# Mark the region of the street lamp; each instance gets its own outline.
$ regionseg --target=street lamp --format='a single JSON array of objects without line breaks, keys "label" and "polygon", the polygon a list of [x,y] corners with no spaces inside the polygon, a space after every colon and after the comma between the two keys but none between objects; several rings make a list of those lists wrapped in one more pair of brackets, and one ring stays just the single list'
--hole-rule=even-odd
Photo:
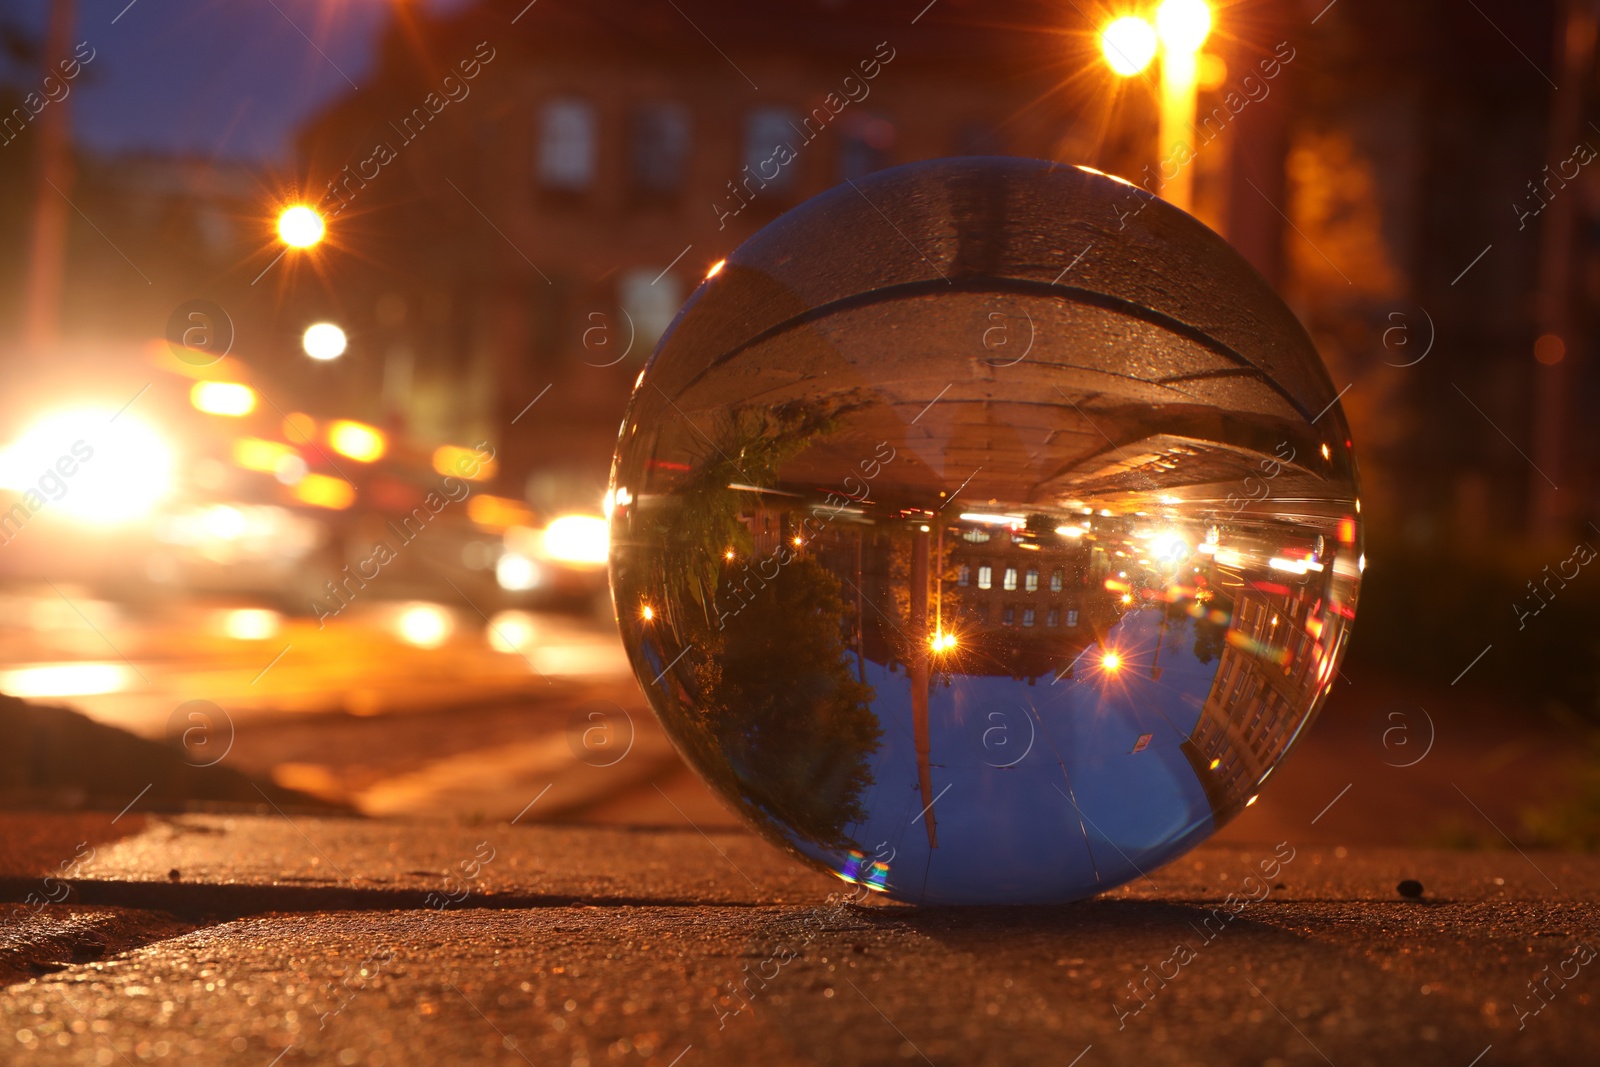
[{"label": "street lamp", "polygon": [[1146,19],[1136,16],[1126,16],[1113,21],[1102,31],[1101,40],[1102,54],[1114,72],[1125,77],[1137,74],[1144,70],[1155,56],[1158,46],[1157,32]]},{"label": "street lamp", "polygon": [[303,336],[303,347],[306,354],[313,359],[320,361],[330,361],[336,359],[346,351],[347,339],[345,332],[335,324],[322,322],[308,327]]},{"label": "street lamp", "polygon": [[325,232],[325,224],[321,216],[311,207],[304,205],[293,205],[281,212],[278,218],[277,231],[281,240],[290,247],[301,249],[312,247],[323,239]]},{"label": "street lamp", "polygon": [[[1158,165],[1174,157],[1177,146],[1186,142],[1186,131],[1192,128],[1197,106],[1198,54],[1211,29],[1211,11],[1205,0],[1163,0],[1156,12],[1153,26],[1140,16],[1124,16],[1109,24],[1101,33],[1101,49],[1113,71],[1124,78],[1142,72],[1159,50],[1161,65],[1161,93],[1158,141]],[[1193,175],[1186,158],[1177,164],[1177,173],[1169,179],[1163,174],[1162,197],[1181,209],[1191,210]]]}]

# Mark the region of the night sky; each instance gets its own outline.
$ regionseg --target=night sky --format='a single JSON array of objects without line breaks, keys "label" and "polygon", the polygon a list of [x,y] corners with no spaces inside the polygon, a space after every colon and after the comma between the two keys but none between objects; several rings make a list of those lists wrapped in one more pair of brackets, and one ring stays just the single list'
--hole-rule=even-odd
[{"label": "night sky", "polygon": [[[295,128],[328,101],[360,84],[371,68],[375,41],[396,0],[133,0],[78,0],[76,42],[87,41],[95,55],[72,86],[75,136],[81,147],[107,154],[148,151],[267,162],[287,160]],[[42,42],[47,19],[48,0],[5,0],[3,19]],[[25,91],[38,89],[41,71],[0,58],[0,79]],[[430,12],[464,7],[471,0],[416,0]]]}]

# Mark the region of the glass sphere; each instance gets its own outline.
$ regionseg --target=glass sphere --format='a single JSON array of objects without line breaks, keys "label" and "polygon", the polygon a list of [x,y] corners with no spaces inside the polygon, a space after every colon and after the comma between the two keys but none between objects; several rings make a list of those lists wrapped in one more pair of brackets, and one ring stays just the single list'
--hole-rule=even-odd
[{"label": "glass sphere", "polygon": [[1199,221],[1123,181],[1083,168],[1022,159],[963,158],[900,166],[836,188],[781,216],[742,245],[693,292],[640,377],[622,427],[609,491],[612,593],[630,662],[673,743],[710,786],[764,835],[846,881],[917,903],[1041,903],[1076,899],[1139,877],[1198,843],[1249,804],[1329,693],[1350,630],[1363,560],[1356,474],[1346,422],[1315,348],[1290,311],[1242,257]]}]

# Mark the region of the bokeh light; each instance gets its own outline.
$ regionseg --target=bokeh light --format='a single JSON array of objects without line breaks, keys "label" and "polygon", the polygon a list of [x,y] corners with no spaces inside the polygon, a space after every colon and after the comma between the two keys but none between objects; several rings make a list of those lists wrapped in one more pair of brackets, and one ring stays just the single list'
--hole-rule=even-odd
[{"label": "bokeh light", "polygon": [[321,361],[331,361],[343,355],[347,348],[348,341],[344,330],[332,323],[322,322],[308,327],[303,336],[302,342],[305,353],[313,359]]}]

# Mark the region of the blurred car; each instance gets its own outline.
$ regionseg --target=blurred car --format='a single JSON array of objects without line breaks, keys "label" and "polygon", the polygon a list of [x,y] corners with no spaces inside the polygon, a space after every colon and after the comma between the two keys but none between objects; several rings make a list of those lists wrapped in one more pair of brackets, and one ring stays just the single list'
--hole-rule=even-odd
[{"label": "blurred car", "polygon": [[603,599],[605,610],[610,611],[606,568],[609,540],[608,522],[597,514],[569,513],[555,516],[541,527],[519,525],[506,528],[501,552],[494,568],[499,587],[522,602],[561,606],[592,605]]},{"label": "blurred car", "polygon": [[486,492],[497,473],[492,446],[408,441],[362,421],[281,410],[264,398],[243,361],[196,366],[158,342],[141,351],[96,351],[6,394],[0,423],[0,581],[69,580],[130,598],[159,592],[257,595],[272,598],[301,614],[382,581],[369,597],[467,600],[482,611],[515,604],[588,605],[604,588],[604,521],[595,516],[561,516],[542,526],[524,502]]}]

